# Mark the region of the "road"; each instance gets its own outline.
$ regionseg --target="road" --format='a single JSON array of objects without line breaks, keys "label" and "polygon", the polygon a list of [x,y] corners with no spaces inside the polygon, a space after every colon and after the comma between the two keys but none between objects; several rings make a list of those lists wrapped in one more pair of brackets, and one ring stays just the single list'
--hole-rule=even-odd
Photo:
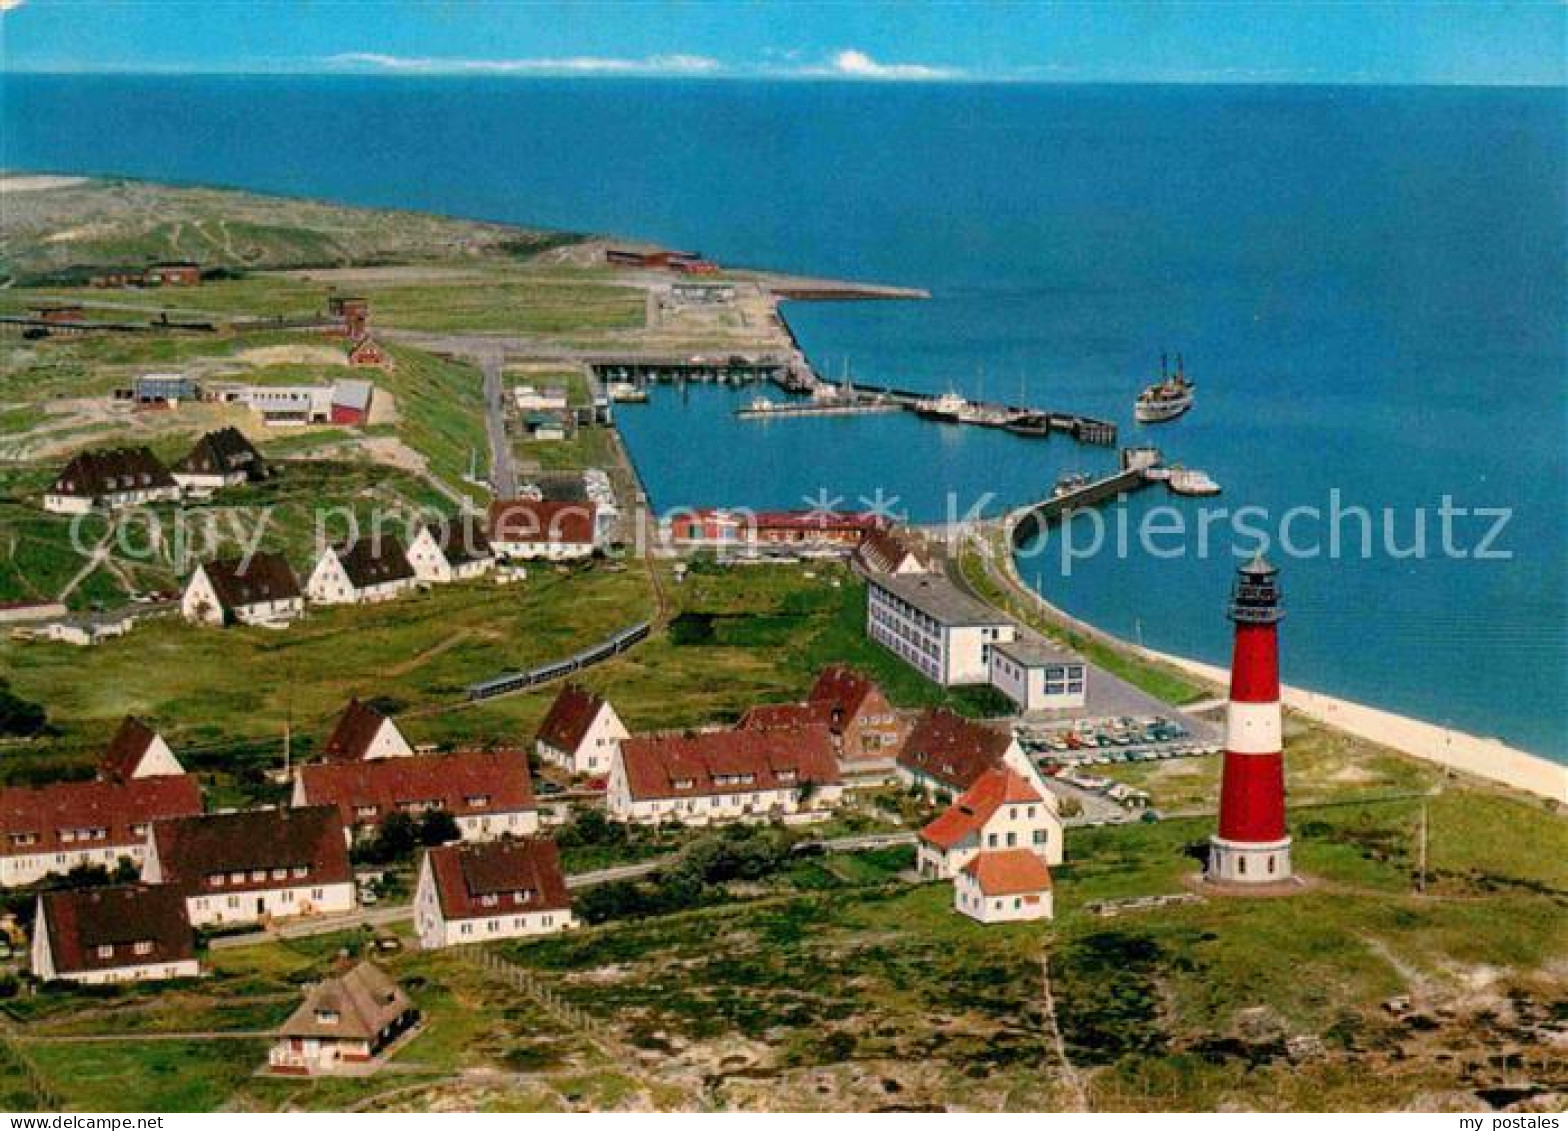
[{"label": "road", "polygon": [[486,410],[486,428],[490,447],[491,463],[491,483],[497,499],[514,499],[517,494],[517,480],[511,445],[506,433],[504,391],[502,379],[503,354],[496,352],[485,352],[476,356],[484,375],[484,395]]},{"label": "road", "polygon": [[[285,939],[305,938],[363,926],[381,927],[411,921],[414,909],[408,903],[393,906],[364,908],[351,913],[280,924],[271,929],[213,938],[210,943],[211,949],[229,949]],[[633,863],[566,876],[566,886],[573,890],[645,876],[671,864],[679,854],[669,854]],[[913,844],[917,838],[912,831],[888,834],[870,834],[804,842],[796,846],[797,851],[810,847],[817,847],[826,852],[851,852],[903,844]]]}]

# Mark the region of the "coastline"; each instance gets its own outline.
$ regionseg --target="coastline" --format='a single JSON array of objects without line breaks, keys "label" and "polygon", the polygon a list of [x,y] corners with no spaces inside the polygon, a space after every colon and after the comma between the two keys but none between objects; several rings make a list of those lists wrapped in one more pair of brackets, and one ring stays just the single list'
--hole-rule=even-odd
[{"label": "coastline", "polygon": [[[1568,804],[1568,767],[1493,739],[1462,732],[1293,685],[1281,685],[1283,705],[1307,718],[1414,758],[1561,804]],[[1005,577],[1017,592],[1029,598],[1054,619],[1080,633],[1153,662],[1165,664],[1213,685],[1222,692],[1228,685],[1229,673],[1221,667],[1134,644],[1062,610],[1022,581],[1010,550],[1003,554]]]}]

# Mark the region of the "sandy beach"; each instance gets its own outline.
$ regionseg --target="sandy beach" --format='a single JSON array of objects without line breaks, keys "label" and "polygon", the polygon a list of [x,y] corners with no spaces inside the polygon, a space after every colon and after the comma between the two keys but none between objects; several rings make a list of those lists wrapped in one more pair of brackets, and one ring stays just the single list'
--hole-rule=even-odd
[{"label": "sandy beach", "polygon": [[[1283,705],[1326,725],[1426,761],[1560,803],[1568,803],[1568,766],[1508,745],[1496,739],[1477,736],[1295,686],[1282,685]],[[1080,632],[1131,651],[1150,660],[1168,664],[1225,690],[1230,674],[1221,667],[1135,645],[1065,612],[1022,583],[1010,554],[1002,555],[1005,574],[1016,591],[1034,600],[1053,617]]]},{"label": "sandy beach", "polygon": [[[1472,735],[1298,687],[1282,686],[1282,702],[1289,708],[1321,723],[1401,752],[1462,772],[1560,802],[1568,802],[1568,767],[1495,740]],[[1230,677],[1226,669],[1173,655],[1131,645],[1132,650],[1150,659],[1159,660],[1224,687]]]}]

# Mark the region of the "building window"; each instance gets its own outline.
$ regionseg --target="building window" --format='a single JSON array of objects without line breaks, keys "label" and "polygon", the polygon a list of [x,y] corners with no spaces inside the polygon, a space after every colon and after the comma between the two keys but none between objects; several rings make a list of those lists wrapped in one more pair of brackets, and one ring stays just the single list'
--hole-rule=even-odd
[{"label": "building window", "polygon": [[98,958],[109,958],[113,956],[114,952],[114,948],[112,944],[104,944],[96,947],[96,954]]}]

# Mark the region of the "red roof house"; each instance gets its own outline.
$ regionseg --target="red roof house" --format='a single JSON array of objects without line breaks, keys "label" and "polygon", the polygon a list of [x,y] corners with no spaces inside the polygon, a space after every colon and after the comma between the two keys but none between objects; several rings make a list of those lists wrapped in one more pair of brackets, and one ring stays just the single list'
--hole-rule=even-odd
[{"label": "red roof house", "polygon": [[933,709],[924,713],[910,732],[897,757],[897,765],[901,777],[932,792],[955,795],[971,787],[984,771],[1013,755],[1016,770],[1033,772],[1011,734],[966,720],[945,709]]},{"label": "red roof house", "polygon": [[1054,915],[1054,904],[1052,878],[1048,867],[1038,855],[1026,849],[980,852],[962,868],[954,880],[956,910],[982,923],[1011,922],[1049,919]]},{"label": "red roof house", "polygon": [[504,835],[525,836],[538,830],[538,815],[525,752],[511,749],[336,762],[301,767],[296,778],[293,800],[294,806],[337,805],[345,827],[357,830],[373,829],[397,811],[413,815],[438,807],[453,815],[465,840],[482,840]]},{"label": "red roof house", "polygon": [[243,923],[353,910],[356,900],[345,827],[336,805],[304,808],[260,809],[155,822],[143,874],[144,881],[173,885],[185,897],[188,917],[194,925]]},{"label": "red roof house", "polygon": [[492,501],[489,510],[489,540],[493,550],[499,555],[512,558],[541,558],[559,560],[590,556],[599,542],[596,504],[589,501],[525,499]]},{"label": "red roof house", "polygon": [[448,845],[429,850],[422,861],[414,903],[416,928],[422,948],[429,949],[563,930],[574,925],[570,901],[555,842],[540,838],[517,840],[509,838],[477,844]]},{"label": "red roof house", "polygon": [[611,773],[607,798],[609,813],[618,819],[647,822],[674,821],[699,825],[724,820],[822,816],[841,800],[842,782],[829,729],[820,722],[793,728],[767,729],[746,728],[690,734],[632,738],[623,742]]},{"label": "red roof house", "polygon": [[413,756],[413,749],[392,720],[370,704],[353,697],[338,718],[322,750],[322,757],[328,762],[357,762],[388,758]]},{"label": "red roof house", "polygon": [[31,952],[33,974],[42,981],[63,980],[98,983],[194,977],[199,974],[193,933],[180,894],[170,887],[135,884],[43,892],[38,898]]},{"label": "red roof house", "polygon": [[17,786],[0,788],[0,887],[27,885],[52,873],[62,874],[77,866],[100,866],[112,870],[123,856],[140,866],[144,858],[150,826],[156,821],[202,813],[202,801],[195,777],[183,774],[107,781],[60,782],[37,787]]},{"label": "red roof house", "polygon": [[574,684],[568,684],[557,696],[536,734],[536,751],[543,760],[553,763],[573,774],[608,774],[621,742],[631,736],[614,709],[603,697]]}]

